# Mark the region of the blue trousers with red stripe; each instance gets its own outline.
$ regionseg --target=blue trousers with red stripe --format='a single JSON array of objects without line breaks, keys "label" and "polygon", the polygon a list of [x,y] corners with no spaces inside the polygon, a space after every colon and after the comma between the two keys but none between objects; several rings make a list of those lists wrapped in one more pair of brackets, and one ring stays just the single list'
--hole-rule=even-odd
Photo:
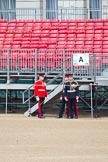
[{"label": "blue trousers with red stripe", "polygon": [[39,97],[38,106],[38,116],[40,119],[43,115],[43,106],[45,98]]},{"label": "blue trousers with red stripe", "polygon": [[69,117],[73,118],[75,114],[76,117],[76,98],[68,98],[68,117]]}]

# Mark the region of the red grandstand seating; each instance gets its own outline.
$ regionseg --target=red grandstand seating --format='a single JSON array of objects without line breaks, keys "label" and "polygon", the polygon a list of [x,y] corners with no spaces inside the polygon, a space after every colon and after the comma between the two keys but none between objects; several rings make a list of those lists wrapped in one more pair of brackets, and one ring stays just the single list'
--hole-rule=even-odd
[{"label": "red grandstand seating", "polygon": [[[69,51],[71,55],[74,50],[79,50],[82,52],[84,49],[85,51],[89,50],[95,53],[100,55],[103,53],[107,54],[108,52],[108,21],[106,20],[51,20],[46,20],[11,20],[8,24],[8,20],[0,20],[0,48],[11,48],[15,49],[24,48],[43,49],[54,50],[54,52],[52,56],[50,53],[49,57],[46,58],[46,54],[44,54],[40,52],[38,56],[38,61],[40,60],[40,63],[38,62],[38,66],[39,68],[43,68],[43,64],[45,64],[45,59],[47,59],[48,63],[47,67],[50,68],[54,67],[59,67],[60,61],[61,61],[63,56],[60,53],[55,55],[57,56],[54,58],[56,49],[64,49]],[[26,65],[29,68],[34,68],[34,62],[29,64],[29,58]],[[20,62],[19,65],[20,68],[24,68],[24,63]],[[15,68],[14,63],[11,63],[10,66],[11,68]],[[52,66],[52,62],[56,59],[56,65],[55,62]],[[67,63],[67,67],[71,66],[69,65],[71,64]],[[33,56],[33,60],[35,59]]]}]

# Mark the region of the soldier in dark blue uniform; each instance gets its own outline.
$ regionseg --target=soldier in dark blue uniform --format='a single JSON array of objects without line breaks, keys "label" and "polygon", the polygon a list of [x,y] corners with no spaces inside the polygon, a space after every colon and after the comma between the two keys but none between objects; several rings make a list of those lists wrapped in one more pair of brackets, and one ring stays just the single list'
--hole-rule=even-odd
[{"label": "soldier in dark blue uniform", "polygon": [[66,83],[70,80],[68,80],[68,75],[65,75],[64,84],[63,85],[63,89],[60,97],[61,103],[61,105],[59,113],[58,118],[62,118],[63,116],[63,114],[66,110],[66,115],[67,113],[68,102],[69,101],[65,100],[65,87]]},{"label": "soldier in dark blue uniform", "polygon": [[78,82],[73,79],[73,75],[71,73],[69,76],[69,82],[66,83],[65,88],[65,100],[69,101],[68,102],[68,118],[74,118],[74,115],[77,119],[76,110],[76,103],[79,98],[79,89]]}]

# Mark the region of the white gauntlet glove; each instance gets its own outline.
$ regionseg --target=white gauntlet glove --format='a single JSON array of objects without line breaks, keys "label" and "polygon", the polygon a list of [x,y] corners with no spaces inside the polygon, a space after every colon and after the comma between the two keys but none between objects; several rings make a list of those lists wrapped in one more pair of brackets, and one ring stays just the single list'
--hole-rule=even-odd
[{"label": "white gauntlet glove", "polygon": [[39,97],[37,95],[36,97],[37,103],[39,101]]},{"label": "white gauntlet glove", "polygon": [[60,100],[62,100],[62,96],[61,95]]},{"label": "white gauntlet glove", "polygon": [[66,100],[64,101],[68,101],[67,97],[63,98]]}]

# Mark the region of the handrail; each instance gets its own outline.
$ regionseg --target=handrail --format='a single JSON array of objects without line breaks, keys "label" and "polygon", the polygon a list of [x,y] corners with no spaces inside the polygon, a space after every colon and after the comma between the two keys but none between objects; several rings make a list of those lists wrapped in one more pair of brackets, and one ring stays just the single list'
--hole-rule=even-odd
[{"label": "handrail", "polygon": [[[22,93],[23,97],[23,104],[24,104],[30,100],[30,99],[34,97],[34,93],[32,96],[28,96],[30,97],[26,100],[24,100],[24,96],[27,91],[29,92],[32,87],[34,86],[34,84],[32,85],[28,88]],[[47,84],[47,86],[51,84],[54,80],[58,78],[62,73],[59,73],[56,77],[50,80]],[[55,89],[54,87],[53,91]],[[60,85],[60,84],[59,83],[59,85]],[[56,88],[57,88],[57,87],[56,86]],[[29,93],[29,94],[30,94],[31,93]]]},{"label": "handrail", "polygon": [[[24,104],[30,100],[30,99],[34,97],[34,95],[30,96],[29,95],[29,98],[26,100],[24,100],[24,95],[28,90],[29,94],[30,95],[30,92],[29,93],[30,90],[34,85],[35,84],[32,85],[24,91],[22,95],[23,97],[23,104]],[[61,73],[62,74],[64,73],[62,72],[60,73],[55,77],[48,82],[47,85],[51,84],[53,81],[59,77],[60,77]],[[61,64],[60,62],[60,65],[65,63],[67,60],[68,59],[64,60]],[[51,73],[53,71],[51,70],[49,73]]]}]

